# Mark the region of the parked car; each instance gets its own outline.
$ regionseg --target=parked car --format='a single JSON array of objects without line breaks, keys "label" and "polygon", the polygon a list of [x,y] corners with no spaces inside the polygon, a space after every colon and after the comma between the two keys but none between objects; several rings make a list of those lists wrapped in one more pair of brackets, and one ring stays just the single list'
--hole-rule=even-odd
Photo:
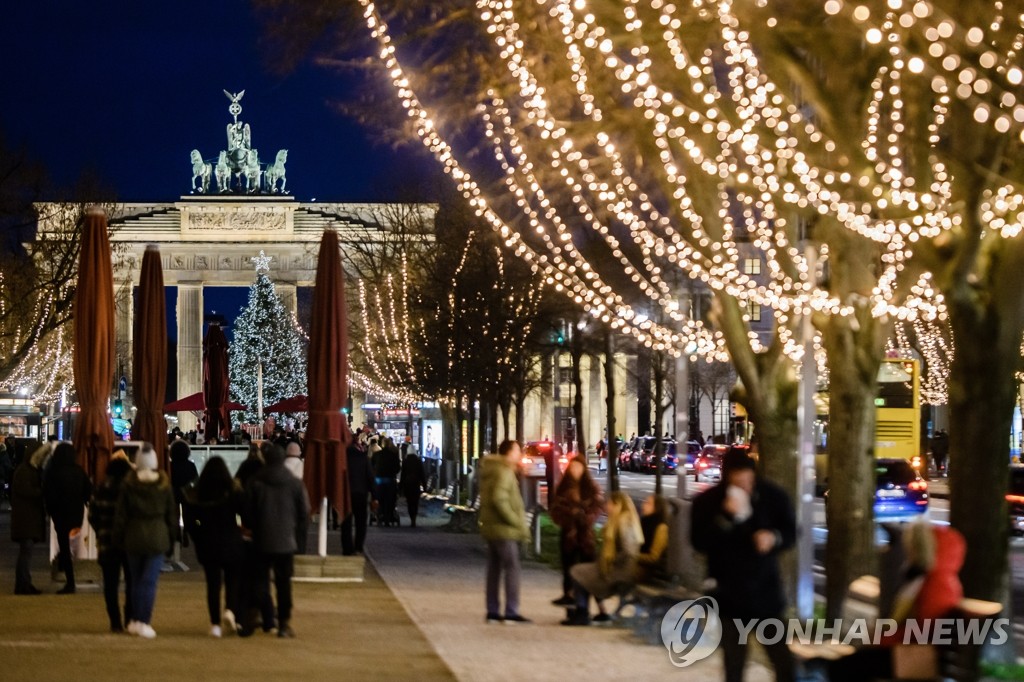
[{"label": "parked car", "polygon": [[698,482],[705,481],[716,481],[721,479],[721,471],[722,457],[729,450],[730,446],[722,444],[706,444],[702,449],[699,455],[696,459],[693,468],[694,480]]},{"label": "parked car", "polygon": [[[652,436],[637,439],[641,441],[639,468],[642,472],[653,473],[657,470],[654,454],[655,447],[657,443],[657,438]],[[663,441],[662,465],[662,472],[673,472],[677,469],[678,461],[676,454],[676,442],[670,438]]]},{"label": "parked car", "polygon": [[1011,532],[1016,535],[1024,535],[1024,465],[1012,465],[1010,469],[1009,491],[1006,495]]},{"label": "parked car", "polygon": [[528,442],[523,449],[523,456],[520,461],[520,470],[524,476],[545,477],[548,471],[557,466],[564,470],[561,460],[565,457],[560,445],[552,441],[545,440],[541,441]]},{"label": "parked car", "polygon": [[702,449],[702,447],[698,441],[694,440],[689,440],[686,444],[686,453],[681,464],[686,472],[692,472],[696,461],[700,454]]},{"label": "parked car", "polygon": [[642,445],[642,438],[633,438],[633,439],[622,447],[618,457],[619,471],[625,471],[640,472]]},{"label": "parked car", "polygon": [[[893,458],[875,460],[876,490],[874,505],[874,517],[876,522],[911,520],[927,512],[929,502],[928,485],[906,459]],[[824,497],[827,511],[830,491],[826,489]]]}]

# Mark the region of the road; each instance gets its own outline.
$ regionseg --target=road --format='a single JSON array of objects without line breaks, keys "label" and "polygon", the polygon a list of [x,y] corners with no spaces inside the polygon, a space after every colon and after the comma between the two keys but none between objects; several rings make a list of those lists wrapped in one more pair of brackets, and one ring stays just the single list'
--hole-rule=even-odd
[{"label": "road", "polygon": [[[1012,598],[1014,614],[1019,614],[1013,619],[1018,651],[1024,650],[1024,537],[1015,537],[1010,540],[1010,563],[1012,575]],[[825,507],[821,498],[815,498],[813,506],[815,553],[815,581],[819,594],[823,592],[825,576],[823,563],[827,531],[825,527]],[[655,492],[656,480],[654,475],[620,472],[620,487],[632,497],[638,504],[649,495]],[[927,516],[935,523],[949,524],[949,502],[945,499],[931,498]],[[686,482],[686,497],[691,497],[707,489],[713,483],[695,482],[691,475]],[[663,477],[663,494],[676,495],[678,487],[677,476],[673,475]],[[593,469],[594,476],[598,476],[603,486],[607,488],[607,472],[598,473]],[[885,545],[885,534],[879,531],[878,544]]]}]

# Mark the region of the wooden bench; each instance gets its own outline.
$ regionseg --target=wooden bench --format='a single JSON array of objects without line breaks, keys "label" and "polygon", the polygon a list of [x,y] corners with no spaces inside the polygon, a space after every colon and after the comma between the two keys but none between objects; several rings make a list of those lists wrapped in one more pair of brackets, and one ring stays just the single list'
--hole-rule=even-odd
[{"label": "wooden bench", "polygon": [[447,505],[444,509],[451,517],[446,527],[450,530],[469,533],[478,531],[478,526],[480,502],[478,495],[469,506],[459,505]]}]

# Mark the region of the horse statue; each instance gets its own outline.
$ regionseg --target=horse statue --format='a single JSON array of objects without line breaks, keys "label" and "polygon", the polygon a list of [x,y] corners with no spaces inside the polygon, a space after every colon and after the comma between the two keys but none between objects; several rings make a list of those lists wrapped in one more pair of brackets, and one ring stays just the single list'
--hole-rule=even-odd
[{"label": "horse statue", "polygon": [[260,189],[260,181],[262,173],[258,157],[258,153],[256,149],[250,149],[244,168],[244,173],[246,180],[246,191],[249,193],[258,193]]},{"label": "horse statue", "polygon": [[215,172],[218,191],[222,193],[230,191],[231,187],[231,170],[227,161],[227,152],[222,150],[220,154],[216,165]]},{"label": "horse statue", "polygon": [[280,193],[285,193],[286,177],[285,164],[287,160],[288,149],[281,149],[277,154],[274,163],[267,166],[265,173],[265,187],[267,192],[272,193],[277,193],[276,182],[281,180]]},{"label": "horse statue", "polygon": [[[192,191],[198,191],[201,193],[208,193],[209,187],[212,172],[211,165],[203,161],[202,156],[198,150],[194,149],[191,153],[192,169]],[[197,178],[200,182],[200,185],[197,189],[196,184]]]}]

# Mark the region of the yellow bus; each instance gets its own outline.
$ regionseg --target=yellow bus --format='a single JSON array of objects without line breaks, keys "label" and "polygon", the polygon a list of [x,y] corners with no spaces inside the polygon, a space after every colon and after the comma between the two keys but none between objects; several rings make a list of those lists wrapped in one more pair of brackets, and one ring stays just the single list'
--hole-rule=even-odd
[{"label": "yellow bus", "polygon": [[[877,375],[878,391],[875,398],[876,418],[874,453],[876,458],[897,458],[909,460],[916,470],[920,468],[921,449],[919,371],[920,364],[917,360],[905,358],[886,358],[882,362]],[[819,494],[826,488],[829,415],[829,396],[827,391],[820,391],[815,396],[816,418],[814,426],[814,437],[816,449],[816,466],[817,490]]]}]

